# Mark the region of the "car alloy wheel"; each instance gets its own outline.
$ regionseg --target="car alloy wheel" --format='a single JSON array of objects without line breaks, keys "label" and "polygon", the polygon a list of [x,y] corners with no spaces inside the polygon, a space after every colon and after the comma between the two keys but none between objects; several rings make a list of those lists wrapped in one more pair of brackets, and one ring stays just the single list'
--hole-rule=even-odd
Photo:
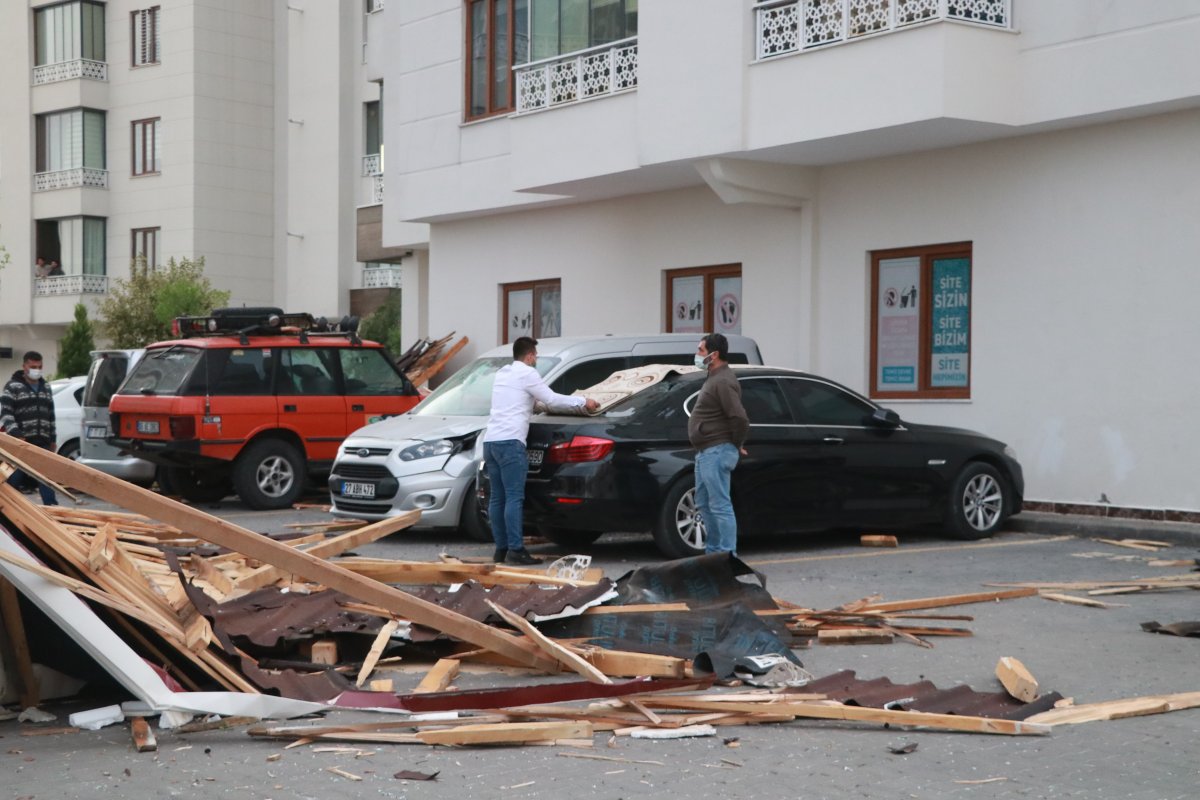
[{"label": "car alloy wheel", "polygon": [[263,495],[272,498],[280,498],[289,494],[296,479],[296,475],[291,463],[285,458],[279,455],[271,455],[259,463],[256,472],[256,482]]},{"label": "car alloy wheel", "polygon": [[691,548],[701,550],[705,548],[706,534],[703,520],[695,500],[695,487],[684,492],[676,505],[675,512],[675,528],[681,541]]},{"label": "car alloy wheel", "polygon": [[962,512],[968,525],[977,532],[984,533],[990,531],[999,523],[1003,514],[1004,502],[1003,490],[999,482],[991,475],[985,472],[973,476],[963,488],[962,501]]}]

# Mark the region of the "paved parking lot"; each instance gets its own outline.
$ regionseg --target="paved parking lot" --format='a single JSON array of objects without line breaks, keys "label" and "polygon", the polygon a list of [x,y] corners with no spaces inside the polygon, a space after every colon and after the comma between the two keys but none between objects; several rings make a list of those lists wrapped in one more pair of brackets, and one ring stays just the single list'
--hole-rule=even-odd
[{"label": "paved parking lot", "polygon": [[[160,732],[158,753],[135,754],[124,726],[70,735],[26,737],[15,722],[0,723],[7,797],[96,798],[108,793],[150,797],[249,798],[424,797],[586,797],[905,798],[1193,798],[1200,770],[1196,760],[1200,709],[1162,715],[1058,728],[1047,737],[1010,737],[914,731],[814,721],[723,729],[716,738],[661,742],[622,739],[607,747],[607,735],[597,735],[592,753],[615,761],[566,757],[567,749],[550,747],[442,749],[394,744],[321,752],[311,746],[285,750],[281,742],[251,740],[241,729],[185,735]],[[798,652],[806,667],[819,676],[852,668],[862,677],[888,677],[899,683],[930,679],[942,688],[965,682],[978,690],[999,689],[993,670],[1000,656],[1017,656],[1047,690],[1057,690],[1081,703],[1150,694],[1200,690],[1200,640],[1143,633],[1138,624],[1151,619],[1166,623],[1200,618],[1200,594],[1187,590],[1112,597],[1113,609],[1085,608],[1031,598],[954,609],[974,616],[971,638],[939,638],[931,650],[900,642],[888,645],[819,646]],[[775,596],[813,608],[827,608],[875,593],[889,600],[979,591],[994,582],[1113,580],[1181,573],[1185,568],[1152,567],[1150,558],[1195,558],[1197,550],[1178,545],[1154,555],[1102,544],[1085,538],[1009,532],[982,543],[953,542],[930,536],[902,536],[899,549],[864,549],[853,536],[744,537],[740,555],[765,575]],[[430,560],[442,553],[485,557],[490,547],[441,534],[401,532],[359,551],[366,556]],[[593,562],[613,577],[659,558],[646,536],[611,535],[596,542]],[[250,512],[230,501],[213,510],[234,522],[261,531],[281,530],[290,523],[328,518],[321,511]],[[440,773],[435,782],[411,784],[391,777],[401,768]],[[487,684],[492,678],[473,674],[456,682],[464,688]],[[370,721],[378,716],[335,712],[332,719]],[[892,755],[889,746],[917,743],[909,755]],[[359,783],[325,770],[333,766],[362,777]],[[532,544],[535,555],[557,552],[551,544]]]}]

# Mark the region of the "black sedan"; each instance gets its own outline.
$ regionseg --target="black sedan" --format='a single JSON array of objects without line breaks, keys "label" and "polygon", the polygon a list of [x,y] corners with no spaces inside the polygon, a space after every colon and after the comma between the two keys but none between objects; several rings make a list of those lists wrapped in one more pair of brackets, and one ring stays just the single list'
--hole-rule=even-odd
[{"label": "black sedan", "polygon": [[[736,371],[751,426],[743,455],[732,477],[732,493],[740,534],[765,529],[805,531],[835,528],[894,529],[937,524],[955,538],[976,539],[989,536],[1022,507],[1023,475],[1011,449],[1000,442],[967,430],[903,422],[898,415],[833,382],[810,374],[781,368],[739,367]],[[673,374],[616,405],[598,417],[535,416],[528,435],[529,467],[525,512],[526,522],[557,542],[575,547],[589,544],[606,531],[652,531],[659,550],[671,558],[703,553],[706,533],[694,503],[693,451],[687,439],[687,421],[705,373]]]}]

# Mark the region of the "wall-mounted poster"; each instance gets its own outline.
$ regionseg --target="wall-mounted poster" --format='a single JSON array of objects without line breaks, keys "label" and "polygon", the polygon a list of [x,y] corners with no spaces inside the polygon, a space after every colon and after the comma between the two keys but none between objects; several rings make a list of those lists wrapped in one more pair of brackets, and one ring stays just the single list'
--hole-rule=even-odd
[{"label": "wall-mounted poster", "polygon": [[507,341],[511,342],[520,337],[533,335],[533,289],[510,291],[507,296],[507,318],[506,323],[508,334]]},{"label": "wall-mounted poster", "polygon": [[917,391],[919,377],[920,335],[919,292],[921,265],[919,256],[879,261],[877,347],[877,387],[884,391]]},{"label": "wall-mounted poster", "polygon": [[741,276],[735,277],[718,277],[713,280],[713,294],[714,312],[713,319],[715,332],[726,334],[740,334],[742,330],[742,319]]},{"label": "wall-mounted poster", "polygon": [[704,298],[705,280],[702,275],[672,278],[671,293],[671,317],[670,332],[699,333],[705,332]]},{"label": "wall-mounted poster", "polygon": [[967,258],[934,259],[932,278],[932,359],[930,382],[932,387],[969,387],[970,280],[970,262]]}]

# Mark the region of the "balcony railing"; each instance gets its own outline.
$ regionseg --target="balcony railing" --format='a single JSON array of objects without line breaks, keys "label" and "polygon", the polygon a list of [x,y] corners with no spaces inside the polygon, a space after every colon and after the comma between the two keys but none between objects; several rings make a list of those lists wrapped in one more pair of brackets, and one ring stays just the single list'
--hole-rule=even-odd
[{"label": "balcony railing", "polygon": [[365,266],[362,273],[362,285],[364,289],[385,288],[401,288],[401,266]]},{"label": "balcony railing", "polygon": [[373,13],[383,11],[385,7],[385,0],[368,0],[366,5],[367,13]]},{"label": "balcony railing", "polygon": [[108,175],[107,170],[82,167],[56,171],[36,173],[34,177],[34,192],[40,192],[66,188],[81,187],[108,188]]},{"label": "balcony railing", "polygon": [[638,81],[638,49],[636,36],[623,40],[514,67],[516,86],[516,113],[524,113],[636,89]]},{"label": "balcony railing", "polygon": [[89,294],[105,294],[108,289],[108,277],[104,275],[71,274],[67,275],[35,278],[34,296],[55,296]]},{"label": "balcony railing", "polygon": [[107,81],[107,63],[85,59],[76,60],[53,63],[34,67],[32,77],[32,85],[37,85],[83,78],[100,81]]},{"label": "balcony railing", "polygon": [[384,179],[382,174],[374,175],[371,184],[370,204],[382,204],[384,200]]},{"label": "balcony railing", "polygon": [[1011,0],[770,0],[755,7],[757,29],[756,50],[758,59],[765,59],[876,34],[890,32],[921,23],[944,20],[952,20],[990,27],[1010,28],[1011,24]]},{"label": "balcony railing", "polygon": [[362,157],[362,176],[371,176],[382,175],[382,167],[381,154],[376,154],[366,155]]}]

